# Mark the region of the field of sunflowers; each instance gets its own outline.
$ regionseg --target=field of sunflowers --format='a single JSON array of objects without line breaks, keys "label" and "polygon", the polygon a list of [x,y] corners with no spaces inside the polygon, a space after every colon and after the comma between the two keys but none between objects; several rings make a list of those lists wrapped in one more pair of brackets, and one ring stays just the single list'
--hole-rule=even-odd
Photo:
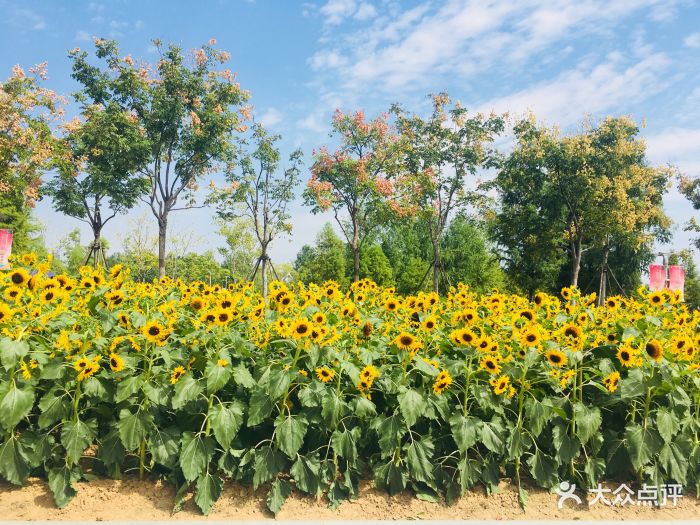
[{"label": "field of sunflowers", "polygon": [[152,283],[133,282],[125,268],[82,269],[80,276],[51,275],[48,264],[28,255],[0,275],[0,477],[21,486],[30,475],[47,478],[58,506],[65,506],[76,493],[76,481],[97,476],[149,476],[166,478],[178,488],[175,509],[190,490],[205,515],[213,507],[227,478],[267,489],[268,508],[275,514],[293,490],[327,498],[332,507],[357,494],[359,480],[368,477],[391,494],[410,488],[418,498],[451,503],[477,483],[493,491],[502,477],[518,486],[522,506],[527,504],[527,486],[553,487],[565,480],[585,488],[610,479],[653,484],[678,483],[697,494],[700,484],[700,313],[688,311],[676,294],[639,289],[634,298],[609,297],[603,307],[574,289],[563,289],[560,297],[539,293],[532,299],[495,292],[480,297],[461,284],[444,297],[423,293],[405,298],[364,279],[345,291],[333,282],[307,286],[271,282],[268,305],[250,283],[221,286],[165,280]]}]

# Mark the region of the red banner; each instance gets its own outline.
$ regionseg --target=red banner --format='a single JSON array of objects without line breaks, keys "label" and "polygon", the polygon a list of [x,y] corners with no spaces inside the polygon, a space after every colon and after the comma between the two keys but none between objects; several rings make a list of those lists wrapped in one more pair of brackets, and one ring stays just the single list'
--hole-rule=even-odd
[{"label": "red banner", "polygon": [[683,291],[684,287],[684,267],[677,265],[669,266],[669,289],[676,291]]},{"label": "red banner", "polygon": [[652,291],[656,291],[664,289],[666,284],[666,272],[664,266],[660,264],[652,264],[649,268],[649,286]]},{"label": "red banner", "polygon": [[0,269],[5,270],[10,268],[9,262],[8,260],[11,254],[13,235],[12,230],[0,229]]}]

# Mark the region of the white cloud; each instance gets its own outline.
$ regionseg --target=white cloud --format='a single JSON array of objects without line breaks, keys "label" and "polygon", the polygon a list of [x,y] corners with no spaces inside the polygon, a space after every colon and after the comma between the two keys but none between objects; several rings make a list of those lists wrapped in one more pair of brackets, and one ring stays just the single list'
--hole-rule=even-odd
[{"label": "white cloud", "polygon": [[[611,38],[616,34],[619,22],[636,13],[666,4],[660,0],[629,0],[614,2],[603,0],[514,0],[507,2],[485,2],[481,0],[450,0],[438,5],[423,3],[412,9],[388,14],[375,12],[371,23],[342,37],[335,36],[333,50],[322,49],[308,60],[313,69],[337,69],[332,78],[343,78],[343,89],[350,91],[363,91],[373,84],[388,92],[412,90],[420,91],[433,86],[438,78],[467,78],[476,73],[522,64],[562,41],[570,41],[586,37]],[[320,9],[326,16],[326,24],[338,24],[359,11],[354,0],[331,0]],[[636,55],[652,53],[639,34],[634,42]]]},{"label": "white cloud", "polygon": [[282,113],[278,109],[274,108],[269,108],[257,119],[261,124],[267,128],[271,128],[282,122],[283,118]]},{"label": "white cloud", "polygon": [[613,57],[606,62],[592,66],[583,65],[563,73],[551,81],[539,83],[506,96],[494,99],[479,105],[481,111],[511,112],[517,114],[532,110],[540,118],[547,120],[550,124],[557,123],[565,127],[580,121],[585,116],[584,112],[596,114],[615,110],[622,105],[629,105],[640,101],[667,87],[664,80],[666,70],[670,63],[669,59],[662,53],[656,53],[630,65],[623,65],[619,57]]},{"label": "white cloud", "polygon": [[328,25],[336,25],[341,23],[346,18],[352,15],[356,9],[356,4],[355,0],[328,0],[328,2],[321,7],[319,11],[324,17],[324,23]]},{"label": "white cloud", "polygon": [[45,29],[47,25],[43,17],[33,10],[28,8],[21,8],[11,7],[3,13],[5,21],[15,27],[23,31],[30,30],[37,31]]},{"label": "white cloud", "polygon": [[686,47],[695,48],[700,48],[700,32],[696,32],[687,36],[684,40],[684,44]]},{"label": "white cloud", "polygon": [[337,51],[329,50],[323,50],[316,53],[307,61],[313,70],[321,70],[327,68],[335,69],[345,64],[347,61],[345,57]]},{"label": "white cloud", "polygon": [[353,17],[354,18],[361,21],[370,19],[376,16],[377,12],[375,7],[371,3],[363,2],[358,8]]},{"label": "white cloud", "polygon": [[649,157],[653,162],[663,164],[668,163],[676,165],[685,171],[697,171],[700,176],[700,153],[697,146],[700,145],[700,128],[688,128],[672,127],[664,130],[647,138],[647,152]]},{"label": "white cloud", "polygon": [[80,41],[90,41],[91,37],[90,33],[84,30],[78,30],[75,36],[75,40]]}]

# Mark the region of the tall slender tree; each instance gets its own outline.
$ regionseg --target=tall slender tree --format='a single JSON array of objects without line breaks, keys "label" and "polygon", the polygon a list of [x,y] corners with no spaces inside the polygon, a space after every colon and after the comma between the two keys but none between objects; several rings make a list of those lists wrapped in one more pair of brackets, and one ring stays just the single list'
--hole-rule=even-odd
[{"label": "tall slender tree", "polygon": [[270,244],[279,234],[291,232],[290,216],[287,210],[290,203],[294,198],[294,189],[298,185],[302,154],[300,150],[294,151],[289,158],[289,164],[283,171],[279,172],[280,152],[275,143],[282,138],[278,135],[270,135],[261,124],[256,123],[251,128],[251,138],[247,141],[241,141],[242,149],[238,156],[238,169],[230,170],[226,173],[227,186],[223,188],[214,188],[208,200],[216,205],[218,216],[223,219],[232,219],[243,215],[251,221],[259,247],[259,253],[250,279],[253,280],[259,270],[261,275],[263,298],[267,300],[268,286],[268,273],[272,268],[269,253]]},{"label": "tall slender tree", "polygon": [[148,158],[149,146],[138,125],[137,120],[114,103],[110,103],[105,107],[97,104],[83,108],[83,123],[79,120],[67,127],[67,132],[60,144],[65,153],[59,156],[57,175],[46,184],[43,191],[52,198],[54,209],[88,224],[93,232],[93,240],[84,263],[92,258],[95,266],[106,261],[101,237],[104,226],[118,214],[130,210],[148,190],[148,179],[138,171]]},{"label": "tall slender tree", "polygon": [[[149,179],[149,192],[145,199],[158,223],[158,260],[160,277],[165,276],[167,228],[170,212],[195,207],[194,195],[200,178],[207,173],[224,168],[233,158],[233,138],[243,129],[241,114],[246,118],[247,108],[239,108],[248,98],[247,93],[242,90],[230,70],[217,68],[228,61],[230,54],[214,49],[214,40],[186,57],[180,48],[171,44],[165,49],[160,41],[153,41],[161,58],[153,67],[143,63],[138,64],[130,55],[121,57],[116,41],[98,39],[95,43],[97,58],[105,62],[105,67],[95,66],[88,60],[88,53],[75,48],[69,55],[73,62],[73,78],[83,86],[76,98],[86,105],[98,104],[105,106],[115,104],[131,115],[142,130],[150,148],[149,158],[139,171]],[[184,206],[177,206],[183,192],[188,197]]]},{"label": "tall slender tree", "polygon": [[440,250],[443,234],[452,215],[475,202],[479,194],[469,188],[476,188],[474,177],[479,169],[491,167],[495,158],[495,150],[489,146],[504,128],[504,118],[493,114],[486,116],[478,114],[470,116],[465,108],[458,103],[449,108],[450,98],[445,92],[432,96],[433,111],[429,118],[425,119],[417,115],[409,115],[395,104],[393,110],[397,117],[397,127],[402,139],[402,177],[397,179],[398,195],[412,210],[425,217],[428,223],[432,252],[433,290],[438,292],[440,277],[444,270]]},{"label": "tall slender tree", "polygon": [[56,148],[57,140],[53,130],[62,117],[64,100],[53,91],[41,86],[47,75],[47,64],[43,63],[26,70],[18,65],[14,66],[10,77],[0,83],[0,227],[14,230],[13,244],[16,251],[27,249],[30,243],[29,237],[34,227],[29,214],[38,197],[42,174],[48,169],[52,160],[57,154]]},{"label": "tall slender tree", "polygon": [[390,179],[396,171],[397,136],[391,131],[386,114],[368,122],[362,111],[346,114],[337,109],[332,122],[332,135],[339,138],[341,144],[332,154],[325,146],[314,154],[314,162],[311,168],[311,176],[304,194],[306,204],[312,207],[313,214],[332,210],[336,221],[351,249],[353,261],[353,280],[358,281],[360,277],[360,254],[363,246],[381,222],[386,213],[386,202],[392,191]]}]

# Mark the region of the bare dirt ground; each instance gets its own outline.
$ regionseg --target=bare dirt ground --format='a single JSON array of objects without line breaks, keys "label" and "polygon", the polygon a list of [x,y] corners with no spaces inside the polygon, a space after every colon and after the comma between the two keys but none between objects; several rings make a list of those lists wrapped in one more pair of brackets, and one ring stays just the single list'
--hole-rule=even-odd
[{"label": "bare dirt ground", "polygon": [[[500,491],[488,497],[481,488],[470,491],[452,507],[418,500],[409,491],[393,497],[374,489],[369,482],[362,484],[359,499],[343,503],[335,512],[328,508],[325,501],[295,493],[287,501],[278,516],[279,519],[319,520],[336,519],[354,520],[367,519],[529,519],[557,519],[652,520],[700,519],[700,500],[687,495],[680,499],[676,507],[655,508],[639,506],[609,507],[599,504],[587,508],[583,505],[557,510],[557,495],[531,488],[527,513],[518,506],[517,491],[510,485],[502,481]],[[0,482],[0,520],[71,520],[75,521],[96,520],[160,520],[173,519],[202,520],[250,520],[273,519],[265,505],[266,489],[262,488],[255,492],[250,488],[228,482],[221,497],[208,517],[203,517],[189,495],[180,512],[171,514],[175,491],[169,484],[159,481],[118,480],[102,479],[76,484],[78,495],[63,509],[56,508],[50,491],[45,481],[32,478],[25,487],[16,487]]]}]

